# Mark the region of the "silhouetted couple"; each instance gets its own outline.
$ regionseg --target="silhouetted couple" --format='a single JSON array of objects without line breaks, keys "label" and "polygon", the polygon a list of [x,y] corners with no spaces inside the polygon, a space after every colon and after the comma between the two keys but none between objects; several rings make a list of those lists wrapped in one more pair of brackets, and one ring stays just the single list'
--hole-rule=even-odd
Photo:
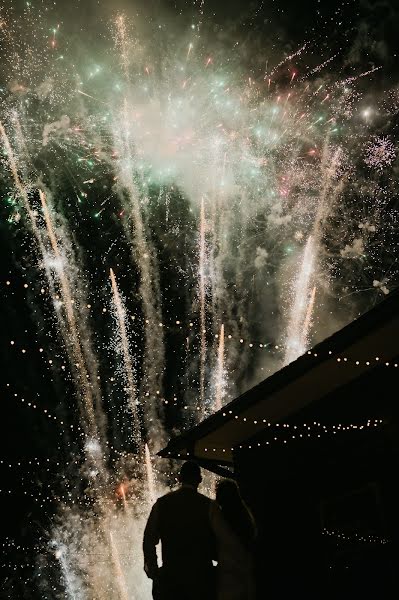
[{"label": "silhouetted couple", "polygon": [[[252,548],[255,536],[255,528],[253,519],[248,509],[242,500],[236,483],[231,480],[222,480],[217,485],[216,502],[198,492],[198,487],[202,480],[200,468],[196,463],[190,461],[183,464],[179,474],[180,488],[162,497],[154,504],[145,529],[143,545],[145,566],[145,572],[153,581],[153,600],[252,600],[254,596],[254,587],[252,557]],[[160,541],[162,549],[162,568],[158,567],[156,547]],[[217,562],[217,567],[213,567],[213,561]]]}]

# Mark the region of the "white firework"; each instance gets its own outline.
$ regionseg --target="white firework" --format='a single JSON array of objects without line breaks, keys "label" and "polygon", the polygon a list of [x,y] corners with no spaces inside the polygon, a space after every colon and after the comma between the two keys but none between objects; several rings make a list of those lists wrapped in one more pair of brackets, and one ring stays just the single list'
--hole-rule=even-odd
[{"label": "white firework", "polygon": [[388,136],[376,136],[366,144],[364,162],[371,168],[381,172],[387,167],[391,165],[395,159],[396,155],[396,150],[395,146]]}]

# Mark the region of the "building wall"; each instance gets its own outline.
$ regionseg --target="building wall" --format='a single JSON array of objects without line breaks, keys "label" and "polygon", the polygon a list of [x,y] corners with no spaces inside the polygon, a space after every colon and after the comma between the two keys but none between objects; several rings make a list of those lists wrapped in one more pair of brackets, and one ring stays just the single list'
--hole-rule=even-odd
[{"label": "building wall", "polygon": [[[311,438],[289,441],[291,429],[271,428],[251,443],[252,449],[235,450],[235,469],[241,490],[255,516],[259,530],[257,549],[258,598],[284,598],[295,597],[343,599],[366,598],[397,598],[398,590],[399,458],[399,437],[396,401],[389,391],[394,381],[385,380],[382,388],[378,370],[374,376],[340,392],[338,397],[330,398],[307,412],[291,419],[290,425],[313,422],[338,423],[362,422],[365,418],[383,418],[384,425],[317,437],[317,428]],[[373,415],[370,408],[376,404],[379,409]]]}]

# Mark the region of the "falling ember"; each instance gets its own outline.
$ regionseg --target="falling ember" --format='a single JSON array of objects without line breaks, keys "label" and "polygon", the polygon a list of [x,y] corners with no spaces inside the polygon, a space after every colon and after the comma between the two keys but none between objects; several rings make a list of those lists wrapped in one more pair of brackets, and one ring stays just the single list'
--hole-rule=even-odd
[{"label": "falling ember", "polygon": [[151,505],[156,501],[156,489],[155,480],[152,463],[149,448],[147,442],[145,445],[145,463],[146,467],[147,483],[149,496],[149,500]]},{"label": "falling ember", "polygon": [[[315,253],[314,240],[313,236],[309,236],[303,254],[299,272],[294,285],[293,296],[293,300],[290,311],[287,332],[287,338],[285,360],[285,364],[290,363],[303,354],[307,346],[307,331],[305,331],[305,325],[311,292],[310,287],[312,278],[314,274]],[[310,316],[307,323],[309,327]]]},{"label": "falling ember", "polygon": [[217,365],[216,379],[215,390],[215,409],[218,410],[222,407],[224,397],[225,387],[224,355],[224,324],[222,324],[220,329],[218,350]]},{"label": "falling ember", "polygon": [[124,367],[124,373],[127,383],[127,391],[129,399],[130,408],[133,418],[133,438],[138,444],[141,437],[140,423],[137,408],[137,397],[135,379],[134,375],[135,371],[129,347],[127,328],[127,317],[125,307],[120,295],[113,269],[111,267],[110,273],[113,295],[113,300],[116,317],[121,348],[123,357]]}]

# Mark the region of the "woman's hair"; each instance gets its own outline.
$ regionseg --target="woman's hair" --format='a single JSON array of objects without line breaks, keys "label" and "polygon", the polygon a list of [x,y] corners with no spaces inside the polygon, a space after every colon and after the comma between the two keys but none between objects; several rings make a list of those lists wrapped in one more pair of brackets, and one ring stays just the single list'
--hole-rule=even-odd
[{"label": "woman's hair", "polygon": [[247,506],[242,499],[237,485],[235,480],[225,479],[218,482],[216,489],[216,499],[225,520],[241,542],[246,548],[250,548],[253,544],[256,533],[255,525],[253,517]]}]

